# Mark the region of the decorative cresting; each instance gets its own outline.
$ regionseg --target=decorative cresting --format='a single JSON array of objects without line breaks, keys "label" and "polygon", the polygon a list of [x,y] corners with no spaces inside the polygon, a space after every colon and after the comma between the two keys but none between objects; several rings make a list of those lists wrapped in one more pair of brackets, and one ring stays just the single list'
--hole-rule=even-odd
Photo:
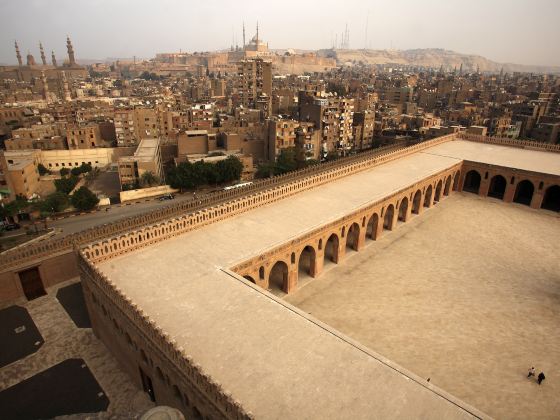
[{"label": "decorative cresting", "polygon": [[298,177],[293,181],[249,195],[245,195],[240,198],[167,220],[89,244],[83,250],[86,257],[94,263],[100,262],[150,245],[182,234],[201,227],[274,202],[303,191],[348,175],[400,158],[453,139],[453,135],[441,137],[399,150],[386,152],[353,162],[349,162],[326,171],[322,171],[316,174],[308,174],[304,177]]},{"label": "decorative cresting", "polygon": [[349,166],[358,163],[371,161],[376,157],[383,157],[388,161],[453,139],[453,135],[448,135],[412,146],[396,149],[389,147],[373,150],[319,165],[315,165],[293,172],[267,179],[254,181],[253,184],[242,188],[219,192],[197,200],[180,202],[135,216],[122,219],[114,222],[93,227],[61,238],[57,238],[24,247],[17,250],[9,251],[0,256],[0,272],[31,261],[64,253],[71,251],[73,246],[86,244],[143,226],[151,224],[190,212],[196,211],[236,199],[254,193],[268,189],[272,189],[295,180],[305,178],[311,175],[329,172],[336,168]]},{"label": "decorative cresting", "polygon": [[86,278],[95,285],[98,293],[103,293],[106,299],[110,302],[140,331],[144,338],[150,341],[154,348],[158,349],[177,370],[176,373],[182,376],[185,381],[195,386],[207,396],[207,402],[213,406],[222,414],[223,418],[243,420],[254,419],[253,415],[245,411],[240,402],[232,398],[230,393],[223,389],[220,384],[214,381],[212,377],[204,372],[201,366],[194,361],[184,348],[178,346],[176,342],[165,332],[127,296],[106,276],[99,271],[92,263],[85,258],[82,251],[78,262],[81,276]]},{"label": "decorative cresting", "polygon": [[458,133],[456,135],[458,139],[471,141],[474,142],[485,143],[520,148],[531,150],[536,150],[554,152],[560,152],[560,144],[555,144],[526,140],[521,140],[498,137],[490,137],[464,133]]}]

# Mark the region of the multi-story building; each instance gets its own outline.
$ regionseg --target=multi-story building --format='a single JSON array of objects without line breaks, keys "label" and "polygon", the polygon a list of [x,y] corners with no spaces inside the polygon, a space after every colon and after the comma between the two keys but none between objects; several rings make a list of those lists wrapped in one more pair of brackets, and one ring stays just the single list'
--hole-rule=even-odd
[{"label": "multi-story building", "polygon": [[102,142],[99,125],[94,123],[90,123],[88,124],[69,124],[67,127],[67,131],[66,136],[69,149],[86,149],[100,147]]},{"label": "multi-story building", "polygon": [[161,152],[160,139],[142,139],[139,144],[137,149],[133,156],[127,156],[119,158],[118,163],[119,180],[122,188],[138,186],[140,184],[143,174],[149,172],[154,176],[161,180],[163,179],[163,172]]},{"label": "multi-story building", "polygon": [[237,92],[240,104],[245,107],[252,108],[256,106],[257,99],[264,94],[271,98],[272,94],[272,63],[261,58],[255,58],[253,59],[246,59],[239,62],[238,67]]}]

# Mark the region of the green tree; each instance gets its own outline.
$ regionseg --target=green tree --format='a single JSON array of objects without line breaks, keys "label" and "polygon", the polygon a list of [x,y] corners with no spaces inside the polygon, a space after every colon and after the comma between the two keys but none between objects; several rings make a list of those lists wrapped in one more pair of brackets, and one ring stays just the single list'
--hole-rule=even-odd
[{"label": "green tree", "polygon": [[38,203],[38,207],[41,213],[48,214],[57,213],[62,211],[69,206],[69,196],[61,192],[57,191],[49,195],[43,200]]},{"label": "green tree", "polygon": [[84,173],[88,173],[92,171],[92,167],[91,164],[86,163],[82,163],[79,167],[75,167],[70,170],[71,174],[77,176]]},{"label": "green tree", "polygon": [[158,185],[160,181],[158,177],[154,175],[151,171],[146,171],[141,175],[140,180],[140,185],[145,188],[146,187],[150,187],[154,185]]},{"label": "green tree", "polygon": [[84,211],[90,210],[94,208],[98,204],[99,200],[96,195],[92,192],[86,187],[82,185],[71,197],[71,202],[74,207],[79,210]]},{"label": "green tree", "polygon": [[11,202],[0,207],[0,214],[1,218],[5,218],[9,216],[13,217],[14,216],[29,206],[29,204],[25,198],[18,195],[15,200]]},{"label": "green tree", "polygon": [[181,190],[194,188],[195,186],[192,179],[193,168],[191,163],[187,161],[188,162],[182,162],[178,165],[170,170],[167,175],[167,179],[170,185],[174,188],[180,189]]},{"label": "green tree", "polygon": [[38,170],[40,175],[43,176],[47,174],[50,174],[50,172],[43,164],[39,163],[38,166]]},{"label": "green tree", "polygon": [[68,195],[73,190],[77,183],[78,183],[79,179],[77,176],[71,175],[71,176],[67,178],[63,178],[55,180],[54,183],[56,190],[63,193]]},{"label": "green tree", "polygon": [[67,168],[61,168],[60,171],[60,175],[64,177],[65,176],[69,174],[70,172],[71,171]]},{"label": "green tree", "polygon": [[215,166],[218,174],[219,183],[228,182],[240,179],[243,168],[243,164],[239,158],[233,155],[229,155],[225,160],[218,161]]}]

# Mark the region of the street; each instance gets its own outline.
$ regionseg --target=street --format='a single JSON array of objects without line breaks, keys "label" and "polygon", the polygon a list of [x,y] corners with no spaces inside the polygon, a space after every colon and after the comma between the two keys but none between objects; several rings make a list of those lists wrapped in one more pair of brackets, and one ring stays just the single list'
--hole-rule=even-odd
[{"label": "street", "polygon": [[61,237],[84,230],[88,228],[106,223],[113,222],[120,219],[136,215],[159,208],[171,205],[180,201],[186,201],[192,199],[192,193],[185,193],[181,194],[177,194],[173,200],[159,201],[157,198],[146,202],[137,203],[133,202],[104,207],[110,209],[107,211],[103,208],[99,211],[90,214],[73,216],[55,221],[49,221],[47,226],[57,228],[62,230],[56,237]]}]

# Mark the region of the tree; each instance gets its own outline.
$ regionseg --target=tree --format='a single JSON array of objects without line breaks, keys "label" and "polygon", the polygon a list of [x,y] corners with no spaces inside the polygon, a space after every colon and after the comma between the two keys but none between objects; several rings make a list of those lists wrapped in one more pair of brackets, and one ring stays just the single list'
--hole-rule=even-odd
[{"label": "tree", "polygon": [[64,177],[65,176],[69,174],[70,172],[71,171],[67,168],[61,168],[60,171],[60,175]]},{"label": "tree", "polygon": [[220,183],[232,181],[240,179],[243,168],[243,164],[239,158],[233,155],[229,155],[225,160],[218,161],[215,166],[217,171],[218,177],[218,182]]},{"label": "tree", "polygon": [[71,175],[71,176],[67,178],[63,178],[55,180],[54,183],[55,186],[57,191],[61,192],[68,195],[73,190],[77,183],[78,183],[79,179],[77,176]]},{"label": "tree", "polygon": [[143,187],[150,187],[154,185],[158,185],[160,181],[159,182],[159,178],[154,175],[151,171],[145,171],[141,176],[140,181],[140,185]]},{"label": "tree", "polygon": [[92,167],[91,164],[86,163],[82,163],[79,167],[75,167],[70,170],[71,174],[77,176],[84,173],[88,173],[92,171]]},{"label": "tree", "polygon": [[38,166],[38,170],[40,175],[43,176],[47,174],[50,174],[50,172],[43,164],[39,163]]},{"label": "tree", "polygon": [[29,204],[26,199],[18,195],[15,200],[11,202],[0,207],[0,214],[1,218],[5,218],[9,216],[13,217],[28,206]]},{"label": "tree", "polygon": [[94,208],[99,202],[99,200],[96,195],[92,192],[86,187],[82,185],[71,197],[71,202],[74,207],[79,210],[84,211],[90,210]]},{"label": "tree", "polygon": [[39,210],[43,213],[49,214],[56,213],[60,212],[67,208],[69,204],[69,196],[61,192],[57,191],[47,196],[44,200],[39,202],[38,205]]}]

